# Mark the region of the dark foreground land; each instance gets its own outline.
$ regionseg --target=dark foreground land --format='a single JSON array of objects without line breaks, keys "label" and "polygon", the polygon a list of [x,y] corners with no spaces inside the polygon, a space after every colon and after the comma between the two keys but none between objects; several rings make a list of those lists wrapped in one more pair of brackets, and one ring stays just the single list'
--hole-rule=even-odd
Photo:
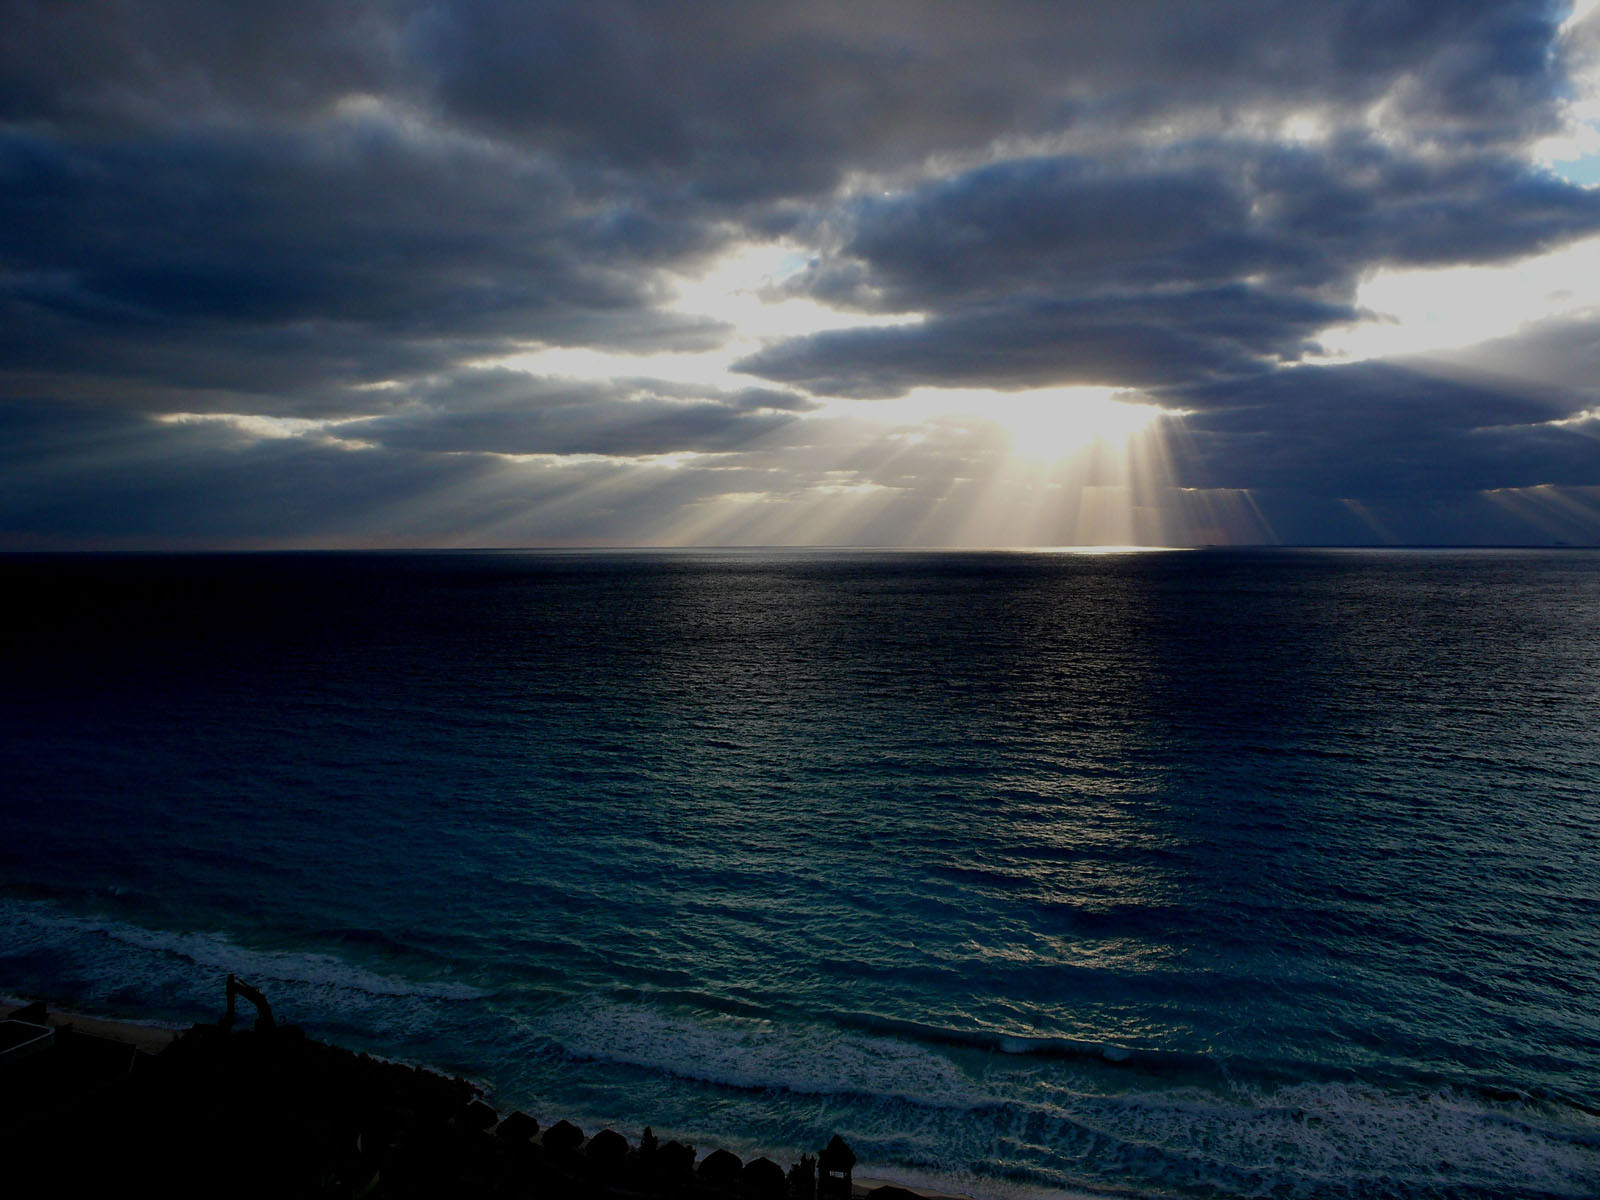
[{"label": "dark foreground land", "polygon": [[[648,1129],[636,1144],[609,1129],[587,1136],[565,1120],[545,1129],[523,1112],[500,1117],[467,1081],[380,1060],[314,1041],[292,1026],[197,1025],[160,1048],[162,1037],[141,1047],[96,1028],[57,1020],[49,1048],[0,1067],[0,1194],[19,1198],[129,1195],[247,1197],[539,1197],[551,1200],[829,1200],[850,1200],[852,1154],[838,1138],[787,1170],[764,1158],[745,1163],[723,1149],[698,1159],[693,1147],[655,1140]],[[33,1026],[53,1023],[40,1004],[10,1014]],[[885,1186],[871,1193],[875,1200],[913,1200],[906,1190]]]}]

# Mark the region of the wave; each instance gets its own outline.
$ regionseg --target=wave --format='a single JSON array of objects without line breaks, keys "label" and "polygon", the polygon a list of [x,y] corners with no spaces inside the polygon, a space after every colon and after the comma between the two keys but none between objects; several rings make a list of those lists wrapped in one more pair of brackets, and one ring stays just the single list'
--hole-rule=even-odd
[{"label": "wave", "polygon": [[[843,1027],[914,1040],[930,1045],[972,1049],[994,1055],[1076,1061],[1114,1068],[1127,1068],[1156,1079],[1198,1081],[1214,1086],[1273,1088],[1297,1085],[1357,1086],[1364,1080],[1352,1067],[1291,1061],[1212,1055],[1189,1051],[1041,1035],[1022,1035],[991,1030],[951,1027],[865,1012],[835,1011],[825,1015]],[[1364,1082],[1407,1094],[1452,1093],[1490,1112],[1547,1110],[1567,1119],[1600,1119],[1600,1107],[1583,1098],[1555,1088],[1518,1086],[1489,1080],[1464,1081],[1391,1063]],[[1571,1136],[1588,1144],[1600,1136],[1600,1124],[1592,1132],[1574,1131]]]},{"label": "wave", "polygon": [[708,992],[686,989],[629,987],[616,987],[610,993],[614,1000],[624,1003],[662,1005],[672,1005],[758,1020],[775,1020],[786,1015],[783,1010],[772,1006]]},{"label": "wave", "polygon": [[[1588,1197],[1600,1172],[1600,1124],[1526,1096],[1488,1097],[1472,1087],[1406,1088],[1355,1081],[1244,1082],[1223,1073],[1204,1056],[1113,1047],[1064,1039],[978,1034],[863,1014],[837,1014],[828,1022],[747,1018],[640,1003],[587,998],[560,1003],[540,1015],[537,1032],[578,1063],[588,1084],[606,1078],[626,1095],[665,1095],[653,1081],[668,1076],[694,1085],[676,1119],[691,1131],[711,1113],[735,1113],[748,1125],[756,1114],[783,1114],[781,1128],[816,1118],[847,1128],[865,1173],[903,1176],[910,1167],[936,1186],[1010,1196],[1083,1187],[1085,1180],[1144,1193],[1152,1184],[1176,1194],[1270,1194],[1297,1197],[1389,1195]],[[1052,1067],[1053,1063],[1088,1059],[1103,1063],[1157,1065],[1140,1078]],[[980,1048],[997,1056],[981,1063],[943,1052],[941,1045]]]},{"label": "wave", "polygon": [[915,1039],[932,1044],[965,1047],[1007,1055],[1094,1060],[1115,1066],[1126,1066],[1169,1071],[1197,1071],[1221,1076],[1223,1065],[1206,1054],[1166,1049],[1128,1046],[1112,1042],[1098,1042],[1055,1036],[1009,1034],[998,1031],[953,1028],[865,1012],[833,1011],[825,1015],[845,1027]]},{"label": "wave", "polygon": [[939,1108],[967,1108],[983,1100],[983,1093],[948,1059],[895,1039],[838,1033],[823,1026],[706,1013],[683,1013],[650,1004],[583,998],[560,1005],[543,1015],[538,1030],[574,1058],[608,1063],[744,1091],[778,1091],[811,1096],[867,1096],[895,1098]]},{"label": "wave", "polygon": [[[90,987],[113,987],[122,992],[160,989],[174,982],[199,983],[199,968],[213,987],[219,974],[234,972],[260,986],[278,984],[370,998],[467,1001],[490,997],[493,992],[458,980],[420,978],[368,968],[334,954],[310,948],[264,948],[247,945],[224,932],[156,929],[101,915],[69,913],[47,902],[0,900],[0,957],[53,956],[83,968],[76,973],[91,980]],[[365,939],[375,947],[384,940],[381,935]]]},{"label": "wave", "polygon": [[[46,902],[0,899],[0,970],[40,962],[60,980],[101,980],[99,993],[74,997],[88,1011],[125,1011],[140,999],[173,996],[214,1016],[221,1000],[220,973],[231,969],[267,986],[277,1008],[292,1020],[302,1012],[370,1035],[392,1054],[421,1028],[438,1037],[440,1014],[454,1014],[431,1050],[468,1065],[498,1041],[505,1046],[492,1082],[507,1095],[550,1098],[577,1080],[613,1114],[634,1114],[712,1145],[759,1127],[770,1131],[771,1145],[815,1142],[813,1124],[843,1129],[862,1158],[862,1173],[920,1177],[984,1195],[1013,1197],[1097,1184],[1180,1194],[1271,1194],[1292,1197],[1386,1195],[1573,1197],[1592,1195],[1600,1172],[1600,1119],[1560,1097],[1484,1083],[1440,1086],[1308,1077],[1292,1063],[1258,1069],[1185,1051],[957,1028],[857,1010],[814,1015],[694,990],[625,988],[603,995],[551,997],[507,988],[494,993],[459,980],[419,977],[318,949],[256,947],[228,934],[155,929],[102,916],[74,914]],[[324,930],[378,959],[399,955],[400,940],[379,930]],[[527,1044],[496,1024],[511,1010]],[[463,1004],[493,995],[494,1006]]]},{"label": "wave", "polygon": [[472,1000],[486,997],[493,992],[460,982],[424,981],[364,969],[332,954],[310,951],[261,950],[244,947],[227,935],[218,933],[179,933],[109,926],[99,929],[111,938],[147,949],[180,957],[199,966],[233,971],[253,979],[313,985],[383,997],[415,997],[444,1000]]},{"label": "wave", "polygon": [[414,958],[445,965],[451,961],[447,955],[379,929],[356,926],[319,929],[307,935],[307,940],[318,943],[330,942],[341,947],[349,947],[399,959]]}]

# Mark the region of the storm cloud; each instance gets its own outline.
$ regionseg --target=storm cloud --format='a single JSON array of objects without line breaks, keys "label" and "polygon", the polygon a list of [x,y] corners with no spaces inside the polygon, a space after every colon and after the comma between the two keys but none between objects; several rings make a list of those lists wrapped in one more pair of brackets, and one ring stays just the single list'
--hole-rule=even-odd
[{"label": "storm cloud", "polygon": [[[0,0],[0,433],[7,437],[0,537],[6,544],[440,544],[655,540],[792,527],[708,518],[719,503],[842,505],[846,493],[879,498],[870,537],[920,538],[1001,452],[963,425],[873,424],[872,405],[920,389],[1119,388],[1172,412],[1171,488],[1249,489],[1304,541],[1361,537],[1325,504],[1387,507],[1395,538],[1516,540],[1516,523],[1492,497],[1530,488],[1600,488],[1594,419],[1595,314],[1581,304],[1440,361],[1333,361],[1330,333],[1373,318],[1360,296],[1376,272],[1513,263],[1600,236],[1600,194],[1541,167],[1534,148],[1568,126],[1595,38],[1565,26],[1566,5],[1540,2],[1127,3],[516,3],[491,0],[300,0],[272,6],[144,0]],[[779,247],[785,264],[740,302],[749,311],[803,300],[828,321],[744,331],[745,310],[683,303],[684,287],[751,247]]]},{"label": "storm cloud", "polygon": [[1369,140],[1320,149],[1214,142],[1177,147],[1156,160],[1115,166],[1075,158],[1032,159],[989,166],[888,198],[867,200],[848,216],[840,247],[788,286],[859,309],[930,312],[922,325],[832,332],[771,347],[741,364],[751,373],[849,395],[892,394],[918,384],[989,381],[1000,387],[1082,382],[1143,388],[1221,374],[1250,374],[1270,362],[1297,359],[1316,349],[1317,331],[1356,319],[1355,288],[1362,273],[1381,267],[1490,262],[1528,254],[1600,229],[1600,193],[1531,173],[1498,157],[1473,155],[1442,163],[1409,161]]}]

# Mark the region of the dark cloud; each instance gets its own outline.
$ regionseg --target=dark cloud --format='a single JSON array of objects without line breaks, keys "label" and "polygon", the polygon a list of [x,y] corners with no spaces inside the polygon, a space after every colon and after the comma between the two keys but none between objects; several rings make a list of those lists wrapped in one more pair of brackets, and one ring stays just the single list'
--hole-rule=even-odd
[{"label": "dark cloud", "polygon": [[379,114],[330,119],[317,129],[246,140],[207,132],[105,146],[70,146],[31,134],[0,134],[0,311],[5,312],[0,354],[11,371],[63,373],[274,395],[442,369],[463,358],[508,352],[526,340],[643,350],[706,348],[726,333],[717,323],[662,312],[655,266],[704,253],[716,240],[705,228],[685,221],[668,237],[627,227],[625,204],[595,210],[553,169],[462,139],[413,131]]},{"label": "dark cloud", "polygon": [[1581,486],[1595,483],[1600,454],[1600,421],[1569,420],[1584,402],[1570,392],[1502,381],[1452,378],[1390,363],[1285,369],[1252,379],[1177,391],[1170,398],[1193,410],[1176,445],[1181,481],[1200,486],[1291,491],[1334,497],[1395,498],[1546,485]]},{"label": "dark cloud", "polygon": [[[1280,370],[1249,379],[1176,390],[1167,399],[1190,409],[1168,442],[1176,483],[1186,487],[1246,492],[1276,539],[1294,543],[1500,544],[1568,542],[1600,545],[1600,415],[1600,387],[1592,376],[1580,387],[1479,372],[1458,361],[1418,361],[1407,363],[1361,363]],[[1525,355],[1551,340],[1553,329],[1536,329],[1498,343],[1502,351]]]},{"label": "dark cloud", "polygon": [[3,0],[0,11],[0,119],[8,123],[69,129],[109,136],[192,121],[315,114],[331,101],[349,93],[385,90],[393,84],[399,64],[391,54],[405,7],[382,0],[281,0],[269,5],[222,3],[197,5],[181,0]]},{"label": "dark cloud", "polygon": [[324,436],[263,436],[224,421],[166,423],[109,407],[0,404],[0,548],[69,547],[379,546],[593,544],[638,542],[642,532],[668,537],[695,505],[774,484],[771,469],[734,465],[715,471],[675,470],[590,458],[532,464],[487,454],[438,452],[409,446],[355,447]]},{"label": "dark cloud", "polygon": [[713,453],[746,447],[770,437],[796,420],[796,412],[810,406],[801,396],[768,389],[749,389],[724,395],[701,389],[623,380],[600,383],[535,378],[513,371],[482,371],[433,383],[384,416],[340,424],[331,432],[341,439],[398,448],[450,453],[467,451],[509,454],[646,456],[679,452]]},{"label": "dark cloud", "polygon": [[916,324],[827,332],[778,344],[738,363],[738,369],[829,394],[862,397],[893,396],[920,385],[956,385],[1016,388],[1071,384],[1110,384],[1144,387],[1252,370],[1268,357],[1295,357],[1313,347],[1311,336],[1318,329],[1355,316],[1353,309],[1294,295],[1274,295],[1242,283],[1206,288],[1166,289],[1143,296],[1076,299],[1022,294],[992,305],[961,307]]},{"label": "dark cloud", "polygon": [[[1311,527],[1352,491],[1441,505],[1464,490],[1595,483],[1591,422],[1556,423],[1593,404],[1591,327],[1575,319],[1463,357],[1456,376],[1390,367],[1297,368],[1325,329],[1353,317],[1357,281],[1377,267],[1502,262],[1600,230],[1600,197],[1529,169],[1531,139],[1554,130],[1570,87],[1557,3],[1497,0],[1230,0],[1178,7],[1163,0],[739,4],[610,0],[292,0],[270,5],[170,0],[0,0],[0,433],[0,530],[7,537],[254,539],[642,539],[731,492],[793,497],[862,482],[886,494],[873,531],[914,530],[916,506],[943,503],[944,522],[995,452],[948,429],[913,446],[818,413],[812,393],[884,397],[921,385],[1015,388],[1074,383],[1129,384],[1193,411],[1183,470],[1278,496]],[[731,330],[675,309],[670,281],[746,240],[784,235],[814,258],[785,288],[853,312],[924,314],[918,323],[845,329],[767,345],[741,367],[780,386],[718,391],[643,380],[550,381],[480,365],[533,345],[632,353],[716,348]],[[679,471],[591,461],[536,469],[506,456],[646,458],[681,451],[717,460]],[[157,419],[177,413],[342,419],[324,427]],[[1322,133],[1286,144],[1278,126],[1297,113]]]},{"label": "dark cloud", "polygon": [[841,248],[789,286],[862,307],[900,311],[1004,296],[1020,287],[1100,293],[1266,276],[1283,286],[1347,288],[1357,273],[1375,266],[1483,262],[1531,252],[1600,228],[1600,197],[1501,157],[1473,155],[1449,160],[1418,160],[1365,138],[1343,138],[1319,147],[1211,140],[1181,144],[1112,163],[1069,156],[1012,160],[941,179],[890,197],[860,201],[845,218]]},{"label": "dark cloud", "polygon": [[1072,383],[1148,386],[1223,373],[1250,374],[1267,362],[1294,359],[1315,348],[1317,332],[1358,316],[1352,304],[1359,275],[1376,267],[1493,261],[1534,252],[1600,229],[1600,195],[1493,156],[1418,162],[1365,139],[1316,149],[1212,141],[1178,146],[1132,163],[1108,164],[1075,158],[1027,159],[988,166],[891,196],[865,200],[844,218],[839,247],[786,286],[789,290],[869,310],[931,312],[926,323],[829,333],[770,347],[739,364],[750,373],[845,395],[890,395],[919,384],[982,383],[1003,387]]},{"label": "dark cloud", "polygon": [[1094,0],[973,0],[935,5],[899,0],[864,6],[832,0],[753,6],[691,0],[664,6],[644,0],[354,0],[194,6],[177,0],[6,0],[0,58],[0,119],[78,129],[128,130],[208,118],[305,117],[352,93],[390,96],[468,127],[594,165],[674,173],[692,189],[730,198],[825,191],[850,169],[904,166],[933,151],[978,149],[998,135],[1054,133],[1099,122],[1109,126],[1306,105],[1351,115],[1388,96],[1392,120],[1454,138],[1505,139],[1547,126],[1564,81],[1552,44],[1562,5],[1498,0],[1336,0],[1316,5],[1240,0],[1176,7],[1161,0],[1127,0],[1111,8]]},{"label": "dark cloud", "polygon": [[1453,353],[1449,360],[1429,364],[1434,372],[1459,373],[1469,379],[1498,379],[1502,386],[1538,389],[1564,398],[1564,407],[1570,411],[1600,407],[1600,313],[1591,312],[1543,320],[1525,325],[1513,335],[1492,339]]},{"label": "dark cloud", "polygon": [[410,24],[407,46],[443,108],[475,125],[611,166],[676,174],[704,195],[732,199],[824,191],[851,169],[892,170],[938,150],[971,149],[999,136],[1038,134],[1103,123],[1115,128],[1161,124],[1175,113],[1225,113],[1307,103],[1350,115],[1392,92],[1393,118],[1442,136],[1494,143],[1546,127],[1563,79],[1549,48],[1562,11],[1554,4],[1437,3],[1376,0],[1310,5],[1238,2],[1176,7],[1158,0],[939,4],[814,2],[738,9],[717,3],[437,3]]}]

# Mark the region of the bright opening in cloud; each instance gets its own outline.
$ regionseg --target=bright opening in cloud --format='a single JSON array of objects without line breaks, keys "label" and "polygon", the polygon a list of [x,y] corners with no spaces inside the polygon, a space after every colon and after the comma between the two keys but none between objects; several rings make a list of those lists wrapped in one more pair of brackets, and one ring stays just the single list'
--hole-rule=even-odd
[{"label": "bright opening in cloud", "polygon": [[833,329],[883,326],[913,323],[922,316],[900,314],[884,315],[842,311],[808,298],[782,296],[780,286],[808,264],[809,254],[791,242],[741,243],[718,258],[699,276],[681,276],[675,281],[676,299],[670,308],[682,314],[713,317],[734,327],[741,354],[750,351],[762,340],[803,336]]},{"label": "bright opening in cloud", "polygon": [[1533,144],[1533,159],[1572,183],[1588,186],[1600,185],[1600,0],[1575,0],[1570,14],[1561,27],[1558,43],[1568,59],[1568,97],[1562,109],[1562,130]]},{"label": "bright opening in cloud", "polygon": [[1156,405],[1134,401],[1126,389],[1089,386],[1066,386],[1020,391],[1000,391],[989,389],[921,387],[893,399],[866,401],[832,401],[823,407],[826,413],[852,412],[868,419],[898,423],[956,423],[968,428],[992,430],[1007,440],[1011,460],[1049,466],[1096,447],[1122,452],[1131,438],[1148,431],[1167,413]]},{"label": "bright opening in cloud", "polygon": [[1010,439],[1013,459],[1046,463],[1057,462],[1096,445],[1121,452],[1133,437],[1150,429],[1164,414],[1160,407],[1115,398],[1126,394],[1118,389],[1095,387],[1066,387],[1019,393],[997,393],[975,410],[985,419],[1001,427]]},{"label": "bright opening in cloud", "polygon": [[[298,438],[317,435],[348,421],[335,418],[303,418],[241,413],[205,413],[175,412],[154,415],[153,420],[160,424],[185,425],[214,425],[227,427],[252,440],[270,440]],[[359,443],[344,443],[351,446]]]},{"label": "bright opening in cloud", "polygon": [[[857,447],[870,436],[881,450],[875,456],[847,455],[859,468],[896,481],[896,487],[872,489],[853,498],[857,515],[889,510],[926,482],[917,463],[944,462],[954,474],[935,488],[940,498],[915,524],[913,544],[965,546],[1111,546],[1186,544],[1192,538],[1168,519],[1172,475],[1165,418],[1182,419],[1151,404],[1130,400],[1136,393],[1105,387],[1060,387],[1017,392],[926,387],[883,401],[832,400],[817,414],[820,430],[844,429]],[[839,528],[840,509],[833,507],[833,528]]]},{"label": "bright opening in cloud", "polygon": [[628,353],[583,347],[546,346],[470,364],[476,366],[509,368],[539,375],[604,379],[645,377],[727,390],[752,386],[751,377],[731,371],[731,363],[754,353],[769,342],[839,329],[915,324],[924,319],[922,314],[869,314],[839,310],[810,299],[781,295],[782,282],[806,266],[808,255],[792,242],[745,243],[733,247],[696,274],[676,275],[669,282],[675,296],[666,309],[683,316],[709,318],[727,325],[732,331],[724,342],[706,351]]},{"label": "bright opening in cloud", "polygon": [[1532,322],[1600,307],[1600,238],[1591,238],[1549,253],[1505,265],[1378,271],[1363,282],[1356,303],[1375,318],[1329,331],[1319,338],[1329,359],[1341,362],[1458,349],[1512,333]]}]

